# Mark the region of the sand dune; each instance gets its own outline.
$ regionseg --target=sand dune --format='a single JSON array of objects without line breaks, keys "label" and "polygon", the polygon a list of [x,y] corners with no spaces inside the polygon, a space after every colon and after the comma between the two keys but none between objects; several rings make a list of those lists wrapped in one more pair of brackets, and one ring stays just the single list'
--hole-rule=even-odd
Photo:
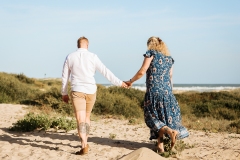
[{"label": "sand dune", "polygon": [[[152,160],[156,159],[156,154],[150,150],[154,148],[154,141],[149,141],[149,131],[145,124],[137,125],[129,125],[128,121],[111,119],[100,119],[92,122],[91,134],[89,139],[90,151],[88,155],[80,156],[73,154],[81,148],[77,134],[77,130],[73,130],[67,133],[60,131],[57,132],[51,131],[46,132],[42,131],[37,131],[24,133],[18,132],[11,132],[7,130],[12,124],[25,115],[28,111],[24,105],[0,104],[0,159],[5,160],[17,160],[22,159],[26,160],[39,159],[62,160],[69,159],[73,160],[77,159],[96,160],[115,160],[120,159],[124,160],[128,159],[135,160],[143,160],[146,156]],[[170,159],[182,159],[197,160],[202,159],[211,160],[228,160],[240,160],[240,134],[212,133],[208,133],[190,130],[190,137],[184,140],[184,142],[193,146],[193,148],[185,149],[180,155],[178,154],[176,158],[167,158]],[[159,159],[166,159],[164,158],[159,156]]]}]

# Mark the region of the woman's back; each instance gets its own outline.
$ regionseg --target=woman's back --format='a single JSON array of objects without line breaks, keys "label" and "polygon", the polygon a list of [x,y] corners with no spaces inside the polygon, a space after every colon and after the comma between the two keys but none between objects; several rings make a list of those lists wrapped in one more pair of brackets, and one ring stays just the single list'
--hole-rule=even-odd
[{"label": "woman's back", "polygon": [[173,58],[170,56],[166,56],[160,52],[159,52],[155,50],[148,50],[145,55],[145,56],[149,57],[154,56],[154,57],[147,71],[146,78],[147,93],[148,92],[157,92],[167,94],[170,92],[172,92],[172,87],[170,75],[170,70],[174,62]]}]

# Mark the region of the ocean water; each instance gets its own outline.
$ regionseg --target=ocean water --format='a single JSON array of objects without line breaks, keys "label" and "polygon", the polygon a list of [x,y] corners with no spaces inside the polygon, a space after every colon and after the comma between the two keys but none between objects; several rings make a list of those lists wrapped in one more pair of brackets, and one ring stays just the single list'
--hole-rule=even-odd
[{"label": "ocean water", "polygon": [[[203,92],[220,91],[227,90],[240,89],[240,84],[174,84],[173,86],[173,90],[176,91],[190,91]],[[146,90],[146,85],[144,84],[133,84],[132,88],[138,89],[144,91]],[[107,87],[109,86],[113,86],[110,84],[101,84]]]}]

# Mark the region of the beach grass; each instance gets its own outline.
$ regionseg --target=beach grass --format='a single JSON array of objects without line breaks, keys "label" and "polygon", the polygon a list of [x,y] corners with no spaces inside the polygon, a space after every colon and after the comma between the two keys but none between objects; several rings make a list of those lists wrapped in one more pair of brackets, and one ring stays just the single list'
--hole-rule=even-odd
[{"label": "beach grass", "polygon": [[[182,122],[188,129],[200,130],[208,132],[219,132],[240,133],[240,89],[231,91],[211,92],[205,92],[201,93],[195,92],[186,92],[175,94],[175,96],[181,108]],[[61,81],[58,79],[40,79],[29,78],[23,74],[12,74],[0,72],[0,103],[24,104],[35,110],[35,113],[39,113],[36,110],[40,110],[46,116],[50,116],[56,114],[67,117],[73,117],[73,112],[71,102],[68,104],[62,102],[60,90],[61,86]],[[127,89],[116,87],[106,87],[102,85],[98,85],[97,98],[93,111],[93,120],[97,120],[97,117],[128,119],[130,124],[144,123],[143,118],[143,113],[142,109],[145,92],[134,88]]]},{"label": "beach grass", "polygon": [[14,125],[9,128],[10,131],[15,131],[28,132],[36,130],[43,130],[45,131],[51,129],[51,128],[55,130],[64,130],[67,132],[76,128],[76,120],[72,118],[57,116],[59,117],[50,116],[47,114],[42,114],[44,113],[38,114],[36,114],[32,112],[30,112],[22,119],[13,124]]}]

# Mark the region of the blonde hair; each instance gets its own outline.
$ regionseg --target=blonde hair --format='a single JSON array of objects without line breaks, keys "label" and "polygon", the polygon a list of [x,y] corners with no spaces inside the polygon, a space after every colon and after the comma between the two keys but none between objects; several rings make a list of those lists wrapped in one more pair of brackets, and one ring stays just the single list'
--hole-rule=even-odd
[{"label": "blonde hair", "polygon": [[158,37],[155,37],[153,36],[149,38],[147,42],[148,50],[156,50],[167,56],[170,56],[170,53],[165,43]]},{"label": "blonde hair", "polygon": [[79,48],[81,47],[81,43],[85,42],[88,43],[89,42],[87,38],[83,36],[84,37],[80,37],[77,42],[78,49]]}]

